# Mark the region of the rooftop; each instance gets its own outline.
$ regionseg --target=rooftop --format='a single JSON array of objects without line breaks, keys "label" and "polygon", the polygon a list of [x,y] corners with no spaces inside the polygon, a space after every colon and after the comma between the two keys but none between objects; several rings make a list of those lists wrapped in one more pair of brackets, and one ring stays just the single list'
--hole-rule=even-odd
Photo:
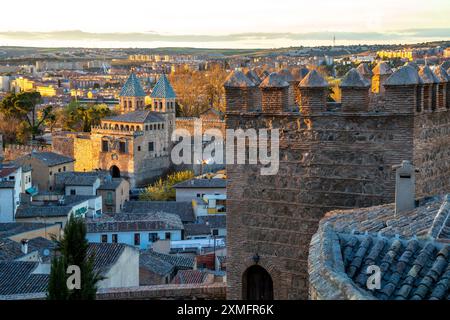
[{"label": "rooftop", "polygon": [[416,69],[410,66],[403,66],[396,71],[386,80],[385,85],[390,86],[415,85],[421,83],[421,79]]},{"label": "rooftop", "polygon": [[289,83],[285,80],[285,76],[283,76],[277,73],[274,72],[270,74],[261,82],[260,87],[263,88],[281,88],[288,87]]},{"label": "rooftop", "polygon": [[193,179],[185,181],[182,182],[175,185],[174,184],[174,188],[180,188],[178,189],[187,188],[226,188],[227,180],[225,179],[214,178],[212,179]]},{"label": "rooftop", "polygon": [[176,94],[171,85],[165,74],[162,74],[159,78],[153,89],[151,93],[151,98],[157,98],[174,99],[176,98]]},{"label": "rooftop", "polygon": [[120,115],[108,117],[103,118],[102,121],[118,122],[133,123],[139,123],[160,122],[164,122],[164,119],[157,112],[153,112],[148,110],[137,110],[137,111],[125,113]]},{"label": "rooftop", "polygon": [[104,273],[108,271],[118,260],[122,254],[126,247],[133,248],[125,244],[113,243],[89,243],[87,254],[87,256],[94,256],[94,272]]},{"label": "rooftop", "polygon": [[152,272],[157,274],[163,276],[170,274],[174,271],[175,267],[171,264],[170,263],[165,261],[154,255],[143,252],[141,252],[139,259],[139,264],[141,268],[145,268]]},{"label": "rooftop", "polygon": [[195,262],[193,257],[185,254],[166,254],[157,252],[150,250],[145,250],[147,251],[142,251],[141,254],[151,255],[172,265],[177,269],[193,269]]},{"label": "rooftop", "polygon": [[38,267],[39,263],[35,262],[24,262],[8,261],[6,262],[0,262],[0,299],[4,296],[21,294],[32,293],[38,293],[45,292],[47,289],[49,275],[45,274],[34,274],[35,269]]},{"label": "rooftop", "polygon": [[195,221],[194,213],[191,202],[160,201],[129,201],[124,204],[123,213],[147,213],[164,212],[178,215],[183,223]]},{"label": "rooftop", "polygon": [[137,76],[133,73],[132,72],[124,85],[121,90],[120,95],[120,96],[129,97],[144,97],[147,95],[146,94],[141,85],[140,81]]},{"label": "rooftop", "polygon": [[34,158],[39,160],[47,166],[50,167],[67,163],[70,163],[75,161],[74,159],[69,157],[52,152],[33,152],[24,157],[27,157]]},{"label": "rooftop", "polygon": [[207,273],[199,270],[179,270],[177,274],[172,281],[172,284],[197,284],[204,283],[207,277]]},{"label": "rooftop", "polygon": [[364,78],[357,69],[353,68],[343,77],[343,78],[341,82],[340,87],[345,87],[362,88],[366,88],[370,87],[370,85],[369,81]]},{"label": "rooftop", "polygon": [[389,75],[393,73],[391,68],[389,67],[387,63],[383,62],[379,62],[372,70],[373,74],[376,75]]},{"label": "rooftop", "polygon": [[228,76],[225,81],[224,84],[225,87],[234,87],[238,88],[245,87],[255,87],[256,85],[253,81],[248,78],[242,71],[235,70],[229,75]]},{"label": "rooftop", "polygon": [[304,79],[300,82],[299,87],[316,88],[321,88],[328,87],[328,82],[315,70],[311,70]]},{"label": "rooftop", "polygon": [[364,76],[371,77],[373,76],[373,73],[370,69],[367,63],[361,63],[357,68],[358,72],[362,75]]}]

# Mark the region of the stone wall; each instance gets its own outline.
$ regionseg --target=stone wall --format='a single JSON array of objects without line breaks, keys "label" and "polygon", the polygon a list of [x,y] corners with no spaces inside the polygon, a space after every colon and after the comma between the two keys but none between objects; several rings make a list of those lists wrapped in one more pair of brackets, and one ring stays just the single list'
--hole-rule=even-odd
[{"label": "stone wall", "polygon": [[52,148],[49,146],[38,146],[22,145],[8,144],[10,145],[5,145],[3,152],[4,160],[7,161],[12,161],[31,153],[33,150],[39,152],[52,151]]},{"label": "stone wall", "polygon": [[243,275],[247,268],[255,264],[254,257],[259,256],[258,264],[267,270],[273,279],[275,299],[308,299],[308,272],[307,267],[308,249],[312,235],[316,232],[319,221],[326,212],[337,209],[373,206],[394,201],[395,189],[395,177],[392,168],[403,160],[411,160],[418,168],[417,196],[431,195],[449,190],[450,165],[448,161],[450,153],[450,143],[448,136],[450,129],[450,112],[445,108],[420,113],[416,112],[416,86],[404,88],[386,88],[385,104],[382,110],[366,112],[319,112],[326,109],[317,102],[324,100],[322,95],[315,96],[314,90],[302,93],[302,101],[315,106],[313,114],[307,108],[304,113],[271,113],[227,112],[226,123],[227,128],[280,128],[280,165],[278,174],[271,176],[261,176],[259,165],[237,165],[227,164],[227,228],[228,236],[227,281],[228,285],[227,294],[228,299],[241,299],[243,295],[242,289]]},{"label": "stone wall", "polygon": [[[217,129],[221,131],[224,136],[225,136],[225,121],[219,120],[202,120],[202,133],[209,129]],[[201,120],[198,118],[177,118],[176,121],[176,129],[185,129],[189,131],[192,136],[194,133],[194,124],[195,120]]]}]

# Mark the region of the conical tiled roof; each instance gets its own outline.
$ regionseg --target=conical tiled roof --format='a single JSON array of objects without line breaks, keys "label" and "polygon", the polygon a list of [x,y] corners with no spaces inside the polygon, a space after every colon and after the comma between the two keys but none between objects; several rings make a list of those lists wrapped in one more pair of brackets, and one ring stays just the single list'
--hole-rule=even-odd
[{"label": "conical tiled roof", "polygon": [[393,73],[390,67],[384,62],[381,62],[377,64],[372,71],[374,75],[388,75]]},{"label": "conical tiled roof", "polygon": [[283,69],[277,73],[282,77],[283,77],[284,80],[289,83],[290,82],[294,81],[294,78],[291,73],[288,69]]},{"label": "conical tiled roof", "polygon": [[419,68],[418,64],[414,63],[416,62],[408,62],[404,65],[406,66],[410,66],[414,68],[415,68],[418,72],[420,68]]},{"label": "conical tiled roof", "polygon": [[146,94],[141,85],[140,81],[137,76],[133,73],[132,72],[123,87],[120,93],[120,96],[125,97],[144,97],[147,95]]},{"label": "conical tiled roof", "polygon": [[292,72],[291,72],[293,76],[296,81],[301,81],[309,72],[309,71],[306,67],[302,67],[300,68],[296,68],[292,69]]},{"label": "conical tiled roof", "polygon": [[341,82],[340,87],[351,87],[366,88],[370,87],[370,83],[361,75],[357,69],[353,68],[352,68],[344,77]]},{"label": "conical tiled roof", "polygon": [[385,85],[397,86],[406,85],[411,85],[418,84],[422,81],[421,80],[416,69],[410,66],[404,66],[400,68],[395,72],[386,80]]},{"label": "conical tiled roof", "polygon": [[252,87],[256,86],[242,71],[236,70],[235,70],[227,77],[224,83],[225,88],[226,87],[233,87],[237,88]]},{"label": "conical tiled roof", "polygon": [[254,70],[250,70],[245,73],[246,77],[252,81],[255,85],[259,86],[259,85],[262,81],[258,75]]},{"label": "conical tiled roof", "polygon": [[364,76],[371,77],[373,76],[373,72],[370,69],[367,63],[361,63],[357,68],[357,70],[360,74]]},{"label": "conical tiled roof", "polygon": [[289,83],[284,80],[284,77],[274,72],[269,75],[264,79],[260,85],[261,88],[279,88],[288,87]]},{"label": "conical tiled roof", "polygon": [[442,82],[448,82],[450,81],[450,77],[445,69],[441,66],[438,66],[433,69],[434,73],[441,83]]},{"label": "conical tiled roof", "polygon": [[441,82],[439,80],[430,68],[429,66],[424,66],[420,68],[419,75],[423,82],[423,83],[428,84]]},{"label": "conical tiled roof", "polygon": [[441,64],[441,68],[442,67],[446,70],[450,69],[450,60],[448,60],[444,62]]},{"label": "conical tiled roof", "polygon": [[170,83],[165,74],[162,74],[159,78],[151,93],[151,98],[158,98],[175,99],[176,97],[175,91],[173,89]]},{"label": "conical tiled roof", "polygon": [[304,79],[300,82],[299,87],[303,87],[310,88],[315,87],[317,88],[328,87],[328,82],[315,70],[311,70]]}]

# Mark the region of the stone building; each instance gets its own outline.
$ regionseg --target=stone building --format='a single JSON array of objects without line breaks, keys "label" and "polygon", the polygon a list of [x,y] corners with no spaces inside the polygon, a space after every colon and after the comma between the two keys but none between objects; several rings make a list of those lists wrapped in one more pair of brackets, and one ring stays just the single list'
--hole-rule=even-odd
[{"label": "stone building", "polygon": [[103,118],[99,126],[93,126],[90,134],[78,134],[68,133],[56,135],[53,141],[53,149],[58,152],[72,155],[76,160],[75,171],[81,171],[106,170],[110,172],[113,178],[124,177],[129,180],[131,188],[148,184],[168,170],[170,166],[170,153],[172,146],[170,138],[175,127],[175,111],[176,95],[166,76],[162,75],[151,92],[152,105],[148,107],[144,106],[145,93],[137,76],[133,72],[126,82],[120,94],[120,105],[121,115]]},{"label": "stone building", "polygon": [[[280,129],[280,157],[279,170],[276,175],[260,175],[261,165],[243,165],[227,164],[227,251],[227,299],[255,298],[308,299],[308,273],[307,264],[310,240],[325,212],[332,210],[374,206],[393,202],[395,194],[395,174],[391,167],[405,160],[412,162],[417,169],[415,193],[416,198],[445,193],[450,187],[450,141],[447,137],[450,131],[449,76],[440,69],[439,82],[425,84],[415,67],[405,66],[392,73],[381,66],[374,71],[373,88],[381,85],[379,105],[375,108],[368,97],[370,88],[365,78],[351,71],[344,81],[342,104],[326,104],[328,86],[326,82],[315,70],[304,77],[297,88],[300,98],[299,112],[290,111],[288,83],[275,75],[267,77],[259,87],[239,71],[229,76],[225,84],[227,108],[226,115],[226,128],[259,128]],[[425,100],[423,92],[429,85],[434,99]]]}]

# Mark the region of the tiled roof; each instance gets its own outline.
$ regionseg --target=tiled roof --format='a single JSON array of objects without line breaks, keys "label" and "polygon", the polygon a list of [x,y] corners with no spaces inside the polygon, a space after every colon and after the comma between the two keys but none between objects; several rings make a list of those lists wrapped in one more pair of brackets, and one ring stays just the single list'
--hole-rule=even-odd
[{"label": "tiled roof", "polygon": [[146,252],[141,252],[139,260],[139,264],[141,268],[145,268],[152,272],[157,274],[163,276],[170,274],[174,271],[175,267],[171,264],[161,259],[154,255],[145,253]]},{"label": "tiled roof", "polygon": [[101,273],[107,272],[118,260],[127,246],[128,245],[116,243],[89,243],[87,253],[87,257],[94,256],[94,271]]},{"label": "tiled roof", "polygon": [[159,259],[171,264],[172,265],[178,270],[183,269],[193,269],[195,262],[193,257],[185,254],[166,254],[157,252],[151,250],[147,250],[142,252],[147,255],[151,255],[156,257]]},{"label": "tiled roof", "polygon": [[151,213],[125,213],[117,214],[112,217],[105,217],[98,219],[90,219],[87,225],[87,232],[91,233],[106,232],[116,232],[139,231],[173,230],[183,230],[183,225],[178,215],[162,212],[153,212]]},{"label": "tiled roof", "polygon": [[390,67],[384,62],[380,62],[374,67],[372,71],[374,75],[388,75],[393,73]]},{"label": "tiled roof", "polygon": [[294,81],[294,78],[290,71],[287,69],[283,69],[277,73],[282,77],[283,77],[284,80],[289,83],[290,82]]},{"label": "tiled roof", "polygon": [[18,243],[12,240],[6,238],[4,239],[0,239],[0,261],[12,261],[24,255],[22,251],[21,250],[21,245]]},{"label": "tiled roof", "polygon": [[120,96],[127,97],[145,97],[146,95],[141,85],[140,81],[134,73],[131,73],[129,77],[124,85],[121,90],[120,95]]},{"label": "tiled roof", "polygon": [[109,181],[104,181],[100,186],[98,189],[101,190],[116,190],[124,180],[123,178],[113,178]]},{"label": "tiled roof", "polygon": [[178,215],[183,223],[191,222],[195,221],[194,213],[191,202],[160,201],[129,201],[124,204],[123,213],[147,213],[164,212]]},{"label": "tiled roof", "polygon": [[311,70],[304,79],[300,82],[299,87],[312,88],[323,88],[328,87],[328,82],[315,70]]},{"label": "tiled roof", "polygon": [[91,175],[74,175],[70,176],[70,174],[65,181],[65,185],[68,186],[93,186],[95,182],[99,179],[99,177]]},{"label": "tiled roof", "polygon": [[433,70],[434,73],[437,78],[440,82],[446,82],[450,81],[450,77],[445,69],[441,66],[436,66]]},{"label": "tiled roof", "polygon": [[208,273],[198,270],[179,270],[177,274],[172,281],[172,284],[198,284],[202,283],[206,280],[207,274]]},{"label": "tiled roof", "polygon": [[7,238],[16,235],[35,230],[43,229],[47,226],[48,227],[53,226],[52,224],[36,223],[26,223],[12,222],[10,223],[0,223],[0,239]]},{"label": "tiled roof", "polygon": [[432,83],[436,83],[440,82],[439,80],[429,66],[424,66],[420,68],[419,75],[423,83],[428,84]]},{"label": "tiled roof", "polygon": [[2,296],[32,293],[37,293],[46,292],[49,278],[49,275],[43,274],[32,274],[39,264],[35,262],[14,262],[10,261],[8,262],[0,262],[0,300]]},{"label": "tiled roof", "polygon": [[229,74],[224,83],[224,86],[227,87],[243,88],[246,87],[255,87],[256,84],[251,80],[241,71],[236,70]]},{"label": "tiled roof", "polygon": [[63,217],[68,215],[72,209],[72,206],[65,206],[51,205],[53,206],[45,205],[40,206],[34,205],[20,205],[17,209],[16,218],[24,218],[47,217]]},{"label": "tiled roof", "polygon": [[175,99],[176,97],[175,91],[173,89],[170,83],[165,74],[162,74],[159,78],[153,89],[151,93],[151,98],[158,98]]},{"label": "tiled roof", "polygon": [[140,123],[159,122],[163,122],[165,121],[163,117],[157,113],[147,110],[137,110],[137,111],[125,113],[120,115],[108,117],[103,118],[102,121],[120,122],[131,123]]},{"label": "tiled roof", "polygon": [[72,158],[52,152],[33,152],[26,156],[27,157],[31,157],[39,160],[47,166],[50,167],[61,164],[74,162],[75,160]]},{"label": "tiled roof", "polygon": [[371,77],[373,76],[373,73],[370,69],[367,63],[361,63],[357,68],[358,72],[362,75],[364,76]]},{"label": "tiled roof", "polygon": [[421,79],[418,74],[417,70],[410,66],[403,66],[397,70],[385,81],[385,85],[391,86],[412,85],[421,83]]},{"label": "tiled roof", "polygon": [[293,76],[296,81],[300,81],[309,73],[309,69],[308,69],[305,67],[301,67],[299,68],[293,68],[292,71],[291,70]]},{"label": "tiled roof", "polygon": [[366,88],[370,87],[370,84],[368,80],[367,80],[361,75],[357,69],[353,68],[352,69],[348,71],[346,75],[343,78],[340,84],[340,87],[347,87],[362,88]]},{"label": "tiled roof", "polygon": [[[420,200],[417,208],[407,212],[394,213],[395,208],[393,204],[361,209],[330,212],[320,223],[319,230],[314,236],[311,242],[309,261],[310,285],[321,299],[450,299],[450,196],[432,198]],[[379,267],[381,272],[381,288],[377,290],[368,290],[366,284],[368,277],[366,268],[373,265]]]},{"label": "tiled roof", "polygon": [[207,235],[211,234],[211,227],[205,224],[188,223],[190,224],[184,224],[184,232],[185,236],[190,236]]},{"label": "tiled roof", "polygon": [[245,74],[245,76],[249,79],[257,86],[259,86],[262,81],[262,80],[254,70],[248,70]]},{"label": "tiled roof", "polygon": [[226,188],[227,181],[228,180],[224,179],[212,178],[214,179],[193,179],[182,182],[175,185],[174,184],[174,188],[222,188]]},{"label": "tiled roof", "polygon": [[263,88],[281,88],[288,87],[289,83],[285,80],[285,77],[280,75],[274,72],[270,74],[261,82],[260,87]]},{"label": "tiled roof", "polygon": [[226,215],[210,215],[208,216],[200,216],[196,219],[198,223],[207,224],[213,229],[221,229],[226,228]]},{"label": "tiled roof", "polygon": [[16,171],[17,171],[18,168],[16,167],[4,167],[0,169],[0,178],[7,178],[8,176]]}]

